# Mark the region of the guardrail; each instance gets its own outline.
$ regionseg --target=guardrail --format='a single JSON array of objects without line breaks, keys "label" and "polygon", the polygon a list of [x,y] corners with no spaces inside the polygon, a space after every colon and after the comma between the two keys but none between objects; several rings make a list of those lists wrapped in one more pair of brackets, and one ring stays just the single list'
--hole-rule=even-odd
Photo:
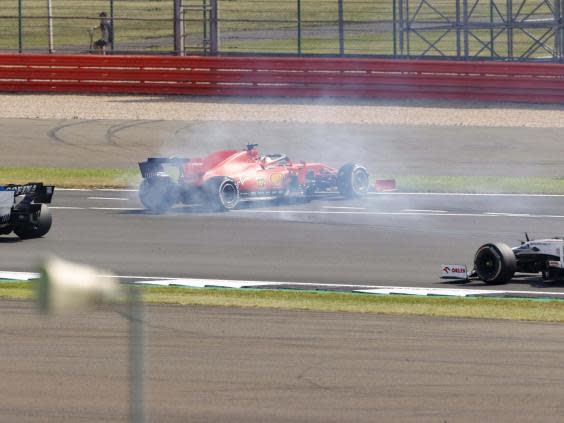
[{"label": "guardrail", "polygon": [[425,98],[506,101],[564,104],[564,64],[406,60],[331,58],[229,57],[186,56],[182,57],[75,55],[0,55],[0,92],[124,93],[263,96],[316,97]]}]

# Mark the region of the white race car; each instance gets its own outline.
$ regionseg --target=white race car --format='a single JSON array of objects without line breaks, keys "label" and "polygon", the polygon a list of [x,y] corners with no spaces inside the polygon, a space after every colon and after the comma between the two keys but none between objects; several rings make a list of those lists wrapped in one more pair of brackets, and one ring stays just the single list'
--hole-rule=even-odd
[{"label": "white race car", "polygon": [[474,259],[474,267],[471,273],[466,273],[465,266],[457,265],[442,265],[443,278],[468,279],[475,278],[483,281],[487,284],[501,284],[509,282],[516,272],[530,274],[536,274],[540,273],[545,280],[564,280],[564,238],[558,237],[547,239],[530,240],[525,233],[526,240],[518,246],[511,248],[507,244],[499,242],[483,244],[476,252]]}]

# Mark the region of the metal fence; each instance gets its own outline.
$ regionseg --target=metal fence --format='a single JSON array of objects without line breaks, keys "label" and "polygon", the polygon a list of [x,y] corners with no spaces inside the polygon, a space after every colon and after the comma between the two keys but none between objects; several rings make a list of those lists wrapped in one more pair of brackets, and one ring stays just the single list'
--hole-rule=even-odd
[{"label": "metal fence", "polygon": [[77,53],[92,51],[91,43],[101,36],[99,30],[89,31],[98,24],[100,11],[106,11],[113,25],[114,42],[109,50],[116,53],[195,54],[247,54],[371,56],[386,57],[564,61],[564,0],[478,0],[1,0],[0,5],[0,51]]}]

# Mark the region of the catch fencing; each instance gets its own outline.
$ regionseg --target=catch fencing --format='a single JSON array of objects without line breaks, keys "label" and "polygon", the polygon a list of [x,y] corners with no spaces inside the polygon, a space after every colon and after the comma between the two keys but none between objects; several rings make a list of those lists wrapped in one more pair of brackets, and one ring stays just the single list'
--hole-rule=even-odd
[{"label": "catch fencing", "polygon": [[86,53],[92,49],[92,42],[101,36],[98,30],[91,31],[98,23],[98,13],[107,12],[114,29],[114,42],[109,51],[124,54],[193,54],[214,55],[239,54],[361,56],[404,58],[431,58],[475,60],[544,61],[564,62],[564,0],[167,0],[1,0],[0,5],[0,51],[78,53]]},{"label": "catch fencing", "polygon": [[436,61],[432,60],[402,60],[351,58],[232,57],[188,56],[183,57],[66,55],[13,55],[0,55],[0,92],[130,93],[214,95],[318,97],[330,96],[340,97],[465,99],[549,103],[564,104],[564,64]]}]

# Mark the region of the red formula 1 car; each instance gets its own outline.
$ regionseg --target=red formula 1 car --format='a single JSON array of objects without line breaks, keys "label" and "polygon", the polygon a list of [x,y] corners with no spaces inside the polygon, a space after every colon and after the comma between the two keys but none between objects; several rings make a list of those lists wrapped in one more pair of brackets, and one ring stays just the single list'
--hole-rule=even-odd
[{"label": "red formula 1 car", "polygon": [[[203,158],[150,158],[139,164],[143,180],[139,189],[140,200],[147,209],[161,214],[177,203],[192,204],[196,203],[205,204],[215,211],[233,210],[241,200],[258,199],[262,200],[275,199],[281,200],[298,195],[310,197],[319,192],[339,192],[346,198],[361,197],[369,191],[369,175],[365,168],[357,164],[345,164],[338,170],[321,163],[292,162],[285,154],[274,154],[261,156],[256,149],[257,144],[249,144],[244,151],[226,150],[215,152]],[[170,172],[165,171],[166,166],[171,166],[177,170],[178,178],[174,178]]]}]

